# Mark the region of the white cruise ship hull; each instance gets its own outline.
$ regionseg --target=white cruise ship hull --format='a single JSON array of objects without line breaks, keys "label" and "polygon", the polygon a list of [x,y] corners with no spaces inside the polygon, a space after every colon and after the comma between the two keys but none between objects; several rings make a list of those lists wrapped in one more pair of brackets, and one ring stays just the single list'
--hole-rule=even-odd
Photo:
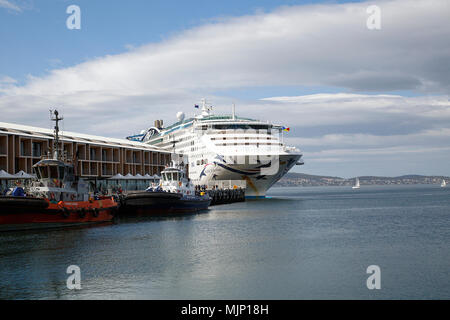
[{"label": "white cruise ship hull", "polygon": [[201,177],[194,177],[199,178],[198,183],[201,184],[214,185],[214,181],[233,180],[231,181],[242,180],[246,181],[246,190],[245,194],[246,198],[264,198],[268,189],[271,187],[289,171],[301,158],[301,154],[286,154],[279,156],[279,166],[277,172],[274,174],[268,175],[261,174],[261,170],[258,165],[240,164],[228,164],[221,162],[216,162],[212,164],[205,165],[205,170],[202,170]]}]

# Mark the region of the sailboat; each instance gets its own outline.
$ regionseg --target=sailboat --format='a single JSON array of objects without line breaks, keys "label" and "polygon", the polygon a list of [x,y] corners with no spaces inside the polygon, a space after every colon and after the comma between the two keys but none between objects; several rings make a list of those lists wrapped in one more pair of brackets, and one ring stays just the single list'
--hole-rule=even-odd
[{"label": "sailboat", "polygon": [[355,185],[351,188],[354,189],[360,189],[360,184],[359,179],[360,178],[356,177]]},{"label": "sailboat", "polygon": [[441,185],[441,187],[446,187],[446,183],[445,179],[443,179]]}]

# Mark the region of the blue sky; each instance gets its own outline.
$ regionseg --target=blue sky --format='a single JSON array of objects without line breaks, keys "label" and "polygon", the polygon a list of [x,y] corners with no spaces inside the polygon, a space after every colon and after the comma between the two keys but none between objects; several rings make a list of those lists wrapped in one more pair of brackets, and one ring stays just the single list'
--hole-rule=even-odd
[{"label": "blue sky", "polygon": [[[310,173],[351,177],[357,175],[450,174],[448,163],[450,156],[450,44],[442,39],[450,39],[449,1],[443,0],[322,1],[272,1],[266,0],[232,1],[153,1],[135,0],[128,3],[102,0],[70,1],[0,0],[0,121],[48,127],[47,110],[57,105],[66,116],[65,129],[104,136],[125,137],[149,126],[158,117],[172,123],[177,111],[193,113],[192,106],[205,96],[214,103],[217,113],[228,112],[233,101],[241,115],[273,121],[293,128],[285,140],[303,149],[306,165],[295,170]],[[375,31],[366,28],[366,7],[374,3],[381,8],[382,29]],[[66,8],[73,3],[81,7],[81,30],[66,29]]]}]

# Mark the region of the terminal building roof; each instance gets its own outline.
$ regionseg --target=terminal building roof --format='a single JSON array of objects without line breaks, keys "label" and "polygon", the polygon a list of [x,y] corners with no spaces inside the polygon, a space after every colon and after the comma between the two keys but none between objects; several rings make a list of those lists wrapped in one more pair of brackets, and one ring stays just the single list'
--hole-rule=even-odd
[{"label": "terminal building roof", "polygon": [[[60,138],[62,141],[69,142],[86,143],[96,145],[114,147],[118,147],[151,151],[167,153],[167,151],[164,151],[154,146],[151,146],[142,142],[132,141],[125,139],[110,138],[106,137],[77,133],[66,131],[60,131]],[[49,129],[2,122],[0,122],[0,134],[3,133],[13,135],[28,136],[26,137],[36,138],[53,139],[54,135],[53,129]]]}]

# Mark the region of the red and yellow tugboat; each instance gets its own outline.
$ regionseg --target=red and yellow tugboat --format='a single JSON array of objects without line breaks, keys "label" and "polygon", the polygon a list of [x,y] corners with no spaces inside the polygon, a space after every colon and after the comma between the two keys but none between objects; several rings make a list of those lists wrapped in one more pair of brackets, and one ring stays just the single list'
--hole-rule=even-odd
[{"label": "red and yellow tugboat", "polygon": [[118,208],[118,204],[113,197],[90,197],[88,184],[79,177],[74,174],[74,166],[66,160],[60,151],[59,130],[58,121],[63,119],[58,117],[58,112],[54,111],[55,117],[51,119],[56,122],[55,129],[55,136],[53,146],[53,154],[35,164],[33,168],[37,178],[31,184],[26,192],[15,192],[16,196],[0,196],[0,231],[23,230],[56,227],[63,227],[111,221]]}]

